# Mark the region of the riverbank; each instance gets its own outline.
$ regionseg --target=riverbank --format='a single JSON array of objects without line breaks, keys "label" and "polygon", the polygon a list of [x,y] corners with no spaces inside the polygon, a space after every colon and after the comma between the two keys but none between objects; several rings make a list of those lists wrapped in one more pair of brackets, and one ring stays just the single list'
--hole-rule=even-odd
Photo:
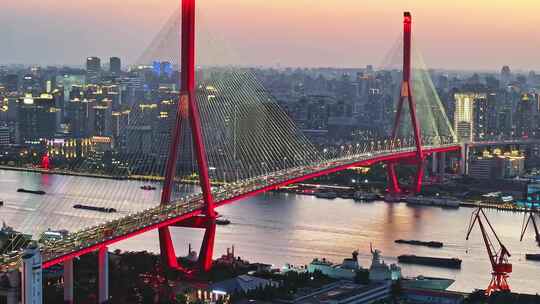
[{"label": "riverbank", "polygon": [[[350,199],[356,201],[365,201],[367,200],[354,199],[355,190],[353,187],[349,187],[330,185],[306,184],[299,184],[290,187],[286,187],[279,190],[280,192],[289,193],[293,193],[297,195],[318,196],[321,198],[331,199],[335,198]],[[530,209],[510,204],[496,204],[477,201],[463,201],[459,200],[459,207],[474,208],[480,207],[500,211],[515,212],[519,213],[530,212]],[[402,198],[400,198],[393,200],[387,200],[386,203],[402,203],[406,201]],[[374,199],[368,200],[369,201],[377,200],[376,197],[383,199],[383,195],[368,192],[367,194],[373,195]],[[327,197],[321,197],[320,194],[331,192],[336,193],[335,197],[331,196]],[[418,205],[421,206],[444,207],[446,206],[432,205]]]},{"label": "riverbank", "polygon": [[[94,178],[113,180],[127,180],[149,182],[162,182],[165,178],[161,176],[139,175],[129,175],[115,176],[103,174],[93,173],[85,173],[72,171],[52,169],[47,169],[32,167],[33,168],[18,167],[14,167],[10,166],[0,165],[0,170],[4,170],[22,172],[27,172],[51,175],[55,175],[72,176]],[[198,185],[199,181],[195,179],[177,179],[175,181],[183,184],[194,185]],[[222,186],[228,184],[222,181],[212,181],[212,184],[216,186]]]}]

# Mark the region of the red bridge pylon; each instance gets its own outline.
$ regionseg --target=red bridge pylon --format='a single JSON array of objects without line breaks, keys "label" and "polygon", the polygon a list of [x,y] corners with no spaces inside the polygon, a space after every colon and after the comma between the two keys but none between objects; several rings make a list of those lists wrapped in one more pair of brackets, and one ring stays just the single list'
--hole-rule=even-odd
[{"label": "red bridge pylon", "polygon": [[[412,123],[417,152],[414,160],[417,166],[417,172],[414,185],[411,191],[417,193],[421,191],[424,168],[424,160],[425,156],[422,149],[421,133],[418,121],[416,115],[416,109],[411,82],[411,73],[412,17],[409,12],[404,12],[404,34],[403,57],[403,77],[397,111],[392,132],[392,138],[396,140],[404,102],[408,102],[410,117]],[[388,193],[396,195],[405,191],[399,184],[399,180],[396,171],[396,162],[387,163],[388,177]]]},{"label": "red bridge pylon", "polygon": [[[199,173],[200,183],[205,204],[204,215],[186,220],[174,226],[205,229],[205,233],[199,254],[199,264],[198,271],[206,272],[211,269],[216,227],[216,213],[209,179],[207,157],[202,134],[202,130],[198,105],[196,101],[195,56],[195,0],[181,0],[181,51],[181,71],[180,98],[178,102],[176,119],[172,133],[171,142],[166,167],[165,178],[161,200],[162,205],[170,204],[172,188],[174,180],[180,142],[181,124],[181,119],[189,119],[190,123]],[[178,269],[190,274],[194,271],[182,268],[178,263],[169,227],[159,228],[159,237],[161,256],[164,265],[174,269]]]}]

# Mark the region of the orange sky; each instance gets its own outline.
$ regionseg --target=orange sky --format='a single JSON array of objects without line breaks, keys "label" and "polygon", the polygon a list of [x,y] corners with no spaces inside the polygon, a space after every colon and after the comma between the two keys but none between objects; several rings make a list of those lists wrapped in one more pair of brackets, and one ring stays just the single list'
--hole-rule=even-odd
[{"label": "orange sky", "polygon": [[[537,28],[540,23],[540,0],[448,0],[271,0],[199,0],[198,5],[202,15],[200,19],[213,35],[225,41],[233,51],[237,62],[251,65],[314,66],[362,66],[366,64],[381,64],[384,56],[400,34],[402,11],[409,10],[413,13],[415,41],[420,45],[428,66],[456,69],[498,69],[506,63],[515,69],[540,69],[540,35]],[[129,62],[136,59],[177,5],[177,0],[3,0],[0,16],[0,36],[7,46],[0,49],[0,62],[70,63],[75,65],[88,55],[108,56],[119,55]]]}]

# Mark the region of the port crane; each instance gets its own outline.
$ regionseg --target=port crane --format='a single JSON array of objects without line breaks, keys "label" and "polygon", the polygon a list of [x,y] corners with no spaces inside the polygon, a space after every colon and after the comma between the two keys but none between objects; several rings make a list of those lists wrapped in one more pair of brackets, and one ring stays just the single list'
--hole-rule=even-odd
[{"label": "port crane", "polygon": [[539,246],[540,246],[540,232],[538,226],[537,221],[535,217],[538,214],[532,210],[527,214],[527,212],[524,217],[521,234],[520,241],[522,241],[527,230],[529,223],[531,223],[536,235],[536,240]]},{"label": "port crane", "polygon": [[[512,271],[512,264],[508,263],[508,259],[511,255],[498,236],[482,208],[480,207],[472,213],[470,222],[466,238],[467,241],[476,223],[479,225],[491,264],[492,268],[492,279],[485,292],[486,295],[490,295],[496,291],[510,291],[510,287],[507,281],[509,275]],[[498,244],[494,244],[490,238],[489,234],[490,230]],[[494,246],[499,245],[499,250]]]}]

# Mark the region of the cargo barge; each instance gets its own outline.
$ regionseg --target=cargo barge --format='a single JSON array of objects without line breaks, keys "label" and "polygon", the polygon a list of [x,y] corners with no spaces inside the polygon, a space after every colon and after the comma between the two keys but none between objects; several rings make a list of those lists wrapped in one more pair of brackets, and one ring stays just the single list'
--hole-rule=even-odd
[{"label": "cargo barge", "polygon": [[102,212],[107,213],[114,213],[118,211],[114,208],[108,208],[102,207],[90,206],[78,204],[74,205],[73,208],[77,209],[81,209],[85,210]]},{"label": "cargo barge", "polygon": [[152,191],[150,190],[154,190],[158,189],[154,186],[149,185],[146,185],[139,187],[143,190]]},{"label": "cargo barge", "polygon": [[24,193],[28,193],[33,194],[42,195],[46,194],[46,192],[42,190],[30,190],[22,188],[17,189],[17,192]]},{"label": "cargo barge", "polygon": [[226,219],[222,219],[218,218],[217,220],[216,218],[216,224],[219,225],[228,225],[232,222],[230,220]]},{"label": "cargo barge", "polygon": [[402,244],[406,244],[420,246],[425,246],[433,248],[441,248],[443,247],[443,243],[441,242],[433,241],[429,241],[409,240],[405,240],[399,239],[394,241],[396,242],[394,243]]},{"label": "cargo barge", "polygon": [[540,261],[540,254],[527,254],[525,255],[526,259],[526,260],[539,261]]},{"label": "cargo barge", "polygon": [[448,268],[456,269],[460,269],[462,261],[457,258],[446,258],[428,257],[412,255],[399,255],[398,258],[398,262],[401,263],[413,264],[429,266]]}]

